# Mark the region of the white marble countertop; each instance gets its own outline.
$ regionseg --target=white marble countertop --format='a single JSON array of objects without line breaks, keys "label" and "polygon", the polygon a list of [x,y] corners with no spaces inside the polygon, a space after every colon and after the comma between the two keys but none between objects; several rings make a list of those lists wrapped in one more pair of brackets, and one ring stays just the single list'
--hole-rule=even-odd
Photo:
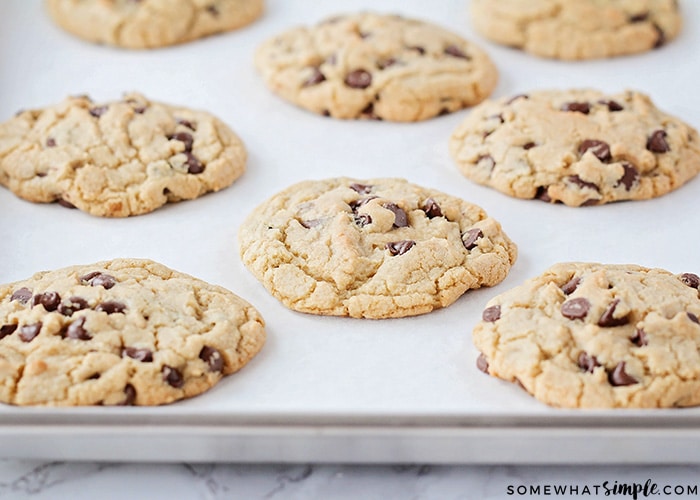
[{"label": "white marble countertop", "polygon": [[700,479],[700,466],[576,466],[556,467],[534,466],[348,465],[279,464],[269,465],[201,464],[112,464],[18,461],[4,460],[0,462],[0,498],[65,499],[197,499],[434,499],[567,498],[634,498],[630,491],[619,490],[624,485],[647,484],[647,495],[641,489],[636,498],[697,498]]}]

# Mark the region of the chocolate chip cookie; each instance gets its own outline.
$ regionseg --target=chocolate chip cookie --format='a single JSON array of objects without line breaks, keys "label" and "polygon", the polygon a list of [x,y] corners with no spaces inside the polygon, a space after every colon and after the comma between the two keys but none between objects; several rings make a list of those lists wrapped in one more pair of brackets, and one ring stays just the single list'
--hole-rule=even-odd
[{"label": "chocolate chip cookie", "polygon": [[612,57],[643,52],[659,47],[678,36],[682,23],[677,0],[504,0],[472,0],[471,5],[471,17],[474,27],[484,36],[499,43],[518,48],[542,57],[576,60]]},{"label": "chocolate chip cookie", "polygon": [[7,187],[20,197],[33,202],[56,202],[68,207],[76,207],[93,215],[109,217],[122,217],[148,213],[169,202],[192,199],[228,186],[244,172],[247,154],[242,142],[230,128],[209,113],[150,101],[140,94],[133,93],[116,102],[97,103],[85,96],[71,97],[54,106],[21,112],[8,121],[0,124],[0,184]]},{"label": "chocolate chip cookie", "polygon": [[60,0],[46,0],[46,6],[50,15],[57,24],[72,34],[92,42],[101,43],[133,49],[153,48],[178,44],[215,34],[236,29],[251,23],[262,15],[264,0]]},{"label": "chocolate chip cookie", "polygon": [[486,102],[476,107],[454,132],[450,141],[451,153],[462,173],[475,182],[490,186],[513,197],[563,203],[571,206],[594,205],[623,200],[641,200],[661,196],[679,187],[700,172],[700,140],[696,129],[659,110],[646,95],[633,91],[610,95],[594,90],[576,90],[562,91],[539,91]]},{"label": "chocolate chip cookie", "polygon": [[240,251],[243,262],[273,295],[289,308],[306,313],[364,318],[385,318],[417,315],[450,305],[467,290],[496,284],[503,280],[516,258],[516,247],[504,233],[499,223],[477,206],[449,195],[392,178],[364,180],[336,178],[302,182],[286,189],[262,204],[247,217],[239,231]]},{"label": "chocolate chip cookie", "polygon": [[0,401],[16,405],[67,406],[90,405],[158,405],[197,395],[209,389],[224,376],[240,370],[261,348],[265,340],[264,321],[251,305],[224,288],[212,285],[149,260],[117,259],[110,261],[38,273],[27,280],[0,286]]},{"label": "chocolate chip cookie", "polygon": [[473,333],[474,343],[481,353],[476,365],[488,374],[517,383],[536,398],[550,405],[575,408],[646,408],[691,406],[700,404],[700,278],[694,273],[675,274],[659,269],[650,269],[635,265],[607,265],[591,263],[560,263],[520,286],[491,299]]},{"label": "chocolate chip cookie", "polygon": [[291,29],[263,43],[256,52],[255,63],[270,89],[292,103],[319,114],[344,119],[360,118],[410,122],[428,119],[437,115],[452,112],[480,102],[492,92],[497,82],[497,70],[485,52],[466,40],[437,26],[421,21],[398,16],[373,13],[335,16],[314,26]]}]

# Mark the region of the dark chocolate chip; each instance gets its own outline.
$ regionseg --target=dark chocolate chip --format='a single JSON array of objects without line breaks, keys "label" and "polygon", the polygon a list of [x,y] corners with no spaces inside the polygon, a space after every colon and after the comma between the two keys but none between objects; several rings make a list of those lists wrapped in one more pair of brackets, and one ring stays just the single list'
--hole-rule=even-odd
[{"label": "dark chocolate chip", "polygon": [[61,303],[57,309],[59,313],[65,316],[70,316],[77,311],[85,309],[88,307],[88,302],[81,297],[75,296],[71,296],[66,303]]},{"label": "dark chocolate chip", "polygon": [[487,154],[488,155],[480,155],[477,159],[476,164],[479,165],[483,164],[484,165],[490,170],[492,170],[495,166],[495,161],[492,156]]},{"label": "dark chocolate chip", "polygon": [[700,278],[697,274],[691,273],[684,273],[680,276],[680,280],[686,285],[692,288],[699,289],[700,287]]},{"label": "dark chocolate chip", "polygon": [[184,379],[180,371],[175,368],[168,365],[164,365],[162,369],[163,377],[164,381],[174,388],[180,388],[184,386]]},{"label": "dark chocolate chip", "polygon": [[80,279],[81,281],[89,283],[93,287],[101,286],[106,289],[110,289],[116,284],[116,280],[113,276],[103,273],[96,271],[83,276]]},{"label": "dark chocolate chip", "polygon": [[184,143],[185,148],[184,151],[191,152],[192,150],[194,140],[191,134],[184,132],[178,132],[167,136],[168,140],[175,140]]},{"label": "dark chocolate chip", "polygon": [[596,367],[602,366],[597,360],[595,356],[589,355],[587,352],[583,351],[579,355],[577,361],[578,366],[584,371],[589,373],[593,373]]},{"label": "dark chocolate chip", "polygon": [[620,301],[620,299],[614,299],[609,305],[605,312],[601,316],[598,322],[598,326],[605,327],[613,327],[625,325],[629,323],[629,314],[622,317],[615,317],[614,315],[616,308]]},{"label": "dark chocolate chip", "polygon": [[40,332],[42,326],[42,322],[38,322],[34,324],[25,325],[20,328],[19,335],[20,339],[24,342],[29,342],[33,340]]},{"label": "dark chocolate chip", "polygon": [[428,218],[441,217],[444,215],[438,203],[432,198],[428,198],[423,205],[422,210],[427,214]]},{"label": "dark chocolate chip", "polygon": [[97,311],[106,312],[109,316],[109,314],[122,313],[127,309],[126,305],[120,302],[116,301],[105,301],[96,306],[95,310]]},{"label": "dark chocolate chip", "polygon": [[529,142],[525,144],[521,147],[525,150],[528,150],[536,146],[537,144],[534,142]]},{"label": "dark chocolate chip", "polygon": [[590,104],[587,102],[567,102],[562,105],[561,109],[562,111],[577,112],[584,114],[589,114],[590,110]]},{"label": "dark chocolate chip", "polygon": [[529,99],[529,95],[525,94],[517,94],[509,99],[506,103],[507,105],[511,104],[517,100],[520,99]]},{"label": "dark chocolate chip", "polygon": [[408,46],[407,49],[418,52],[420,55],[424,55],[426,52],[425,48],[421,46]]},{"label": "dark chocolate chip", "polygon": [[188,168],[188,173],[193,174],[199,174],[205,171],[205,167],[200,161],[200,160],[189,152],[185,152],[187,159],[185,163]]},{"label": "dark chocolate chip", "polygon": [[95,107],[90,109],[89,112],[93,117],[97,117],[98,118],[104,114],[108,109],[108,106],[98,106],[100,107]]},{"label": "dark chocolate chip", "polygon": [[211,4],[204,9],[208,12],[208,13],[215,17],[217,17],[221,14],[220,13],[218,9],[215,5]]},{"label": "dark chocolate chip", "polygon": [[476,365],[477,369],[478,369],[484,373],[488,374],[489,363],[488,363],[487,359],[483,353],[480,353],[478,357],[477,356]]},{"label": "dark chocolate chip", "polygon": [[87,378],[87,380],[97,380],[101,378],[101,374],[99,373],[93,373],[92,375]]},{"label": "dark chocolate chip", "polygon": [[122,357],[126,356],[141,362],[153,362],[153,355],[152,351],[146,348],[124,347],[121,353]]},{"label": "dark chocolate chip", "polygon": [[127,383],[124,389],[125,399],[119,403],[117,403],[117,406],[130,406],[134,405],[136,397],[136,391],[133,385]]},{"label": "dark chocolate chip", "polygon": [[619,180],[617,186],[623,185],[628,192],[634,184],[638,181],[639,177],[639,172],[636,167],[631,164],[627,162],[623,162],[622,165],[624,171],[623,175]]},{"label": "dark chocolate chip", "polygon": [[548,187],[546,186],[539,186],[536,191],[534,198],[543,201],[547,202],[551,202],[552,200],[548,193]]},{"label": "dark chocolate chip", "polygon": [[23,287],[15,291],[14,291],[11,297],[11,301],[18,301],[23,304],[26,304],[32,297],[32,291],[25,287]]},{"label": "dark chocolate chip", "polygon": [[580,155],[582,155],[590,150],[600,161],[606,163],[610,161],[612,157],[609,145],[603,141],[592,139],[586,139],[579,144],[578,151]]},{"label": "dark chocolate chip", "polygon": [[352,88],[359,89],[364,89],[370,86],[372,82],[372,75],[367,71],[363,69],[357,69],[347,74],[344,81],[347,86]]},{"label": "dark chocolate chip", "polygon": [[[599,189],[597,185],[593,183],[582,180],[578,175],[567,176],[568,181],[582,188],[589,188],[599,192]],[[595,199],[591,201],[596,201]]]},{"label": "dark chocolate chip", "polygon": [[415,245],[415,241],[409,240],[400,240],[402,241],[391,242],[387,243],[385,247],[389,251],[392,256],[402,255],[409,251]]},{"label": "dark chocolate chip", "polygon": [[640,347],[648,345],[648,340],[647,335],[645,331],[641,329],[637,329],[634,336],[629,340],[633,343],[638,347]]},{"label": "dark chocolate chip", "polygon": [[0,327],[0,339],[1,339],[13,333],[17,329],[18,325],[16,324],[5,324]]},{"label": "dark chocolate chip", "polygon": [[394,58],[387,58],[389,59],[384,59],[377,61],[376,66],[381,70],[385,69],[396,64],[397,60]]},{"label": "dark chocolate chip", "polygon": [[50,137],[46,139],[46,147],[51,147],[51,148],[56,146],[56,142],[54,138]]},{"label": "dark chocolate chip", "polygon": [[201,350],[199,354],[199,358],[206,362],[209,366],[210,371],[215,372],[222,372],[224,365],[224,361],[222,356],[220,352],[215,348],[208,346],[204,346]]},{"label": "dark chocolate chip", "polygon": [[86,318],[82,317],[69,324],[65,331],[64,338],[68,338],[86,341],[91,339],[92,337],[89,333],[84,327],[84,325]]},{"label": "dark chocolate chip", "polygon": [[302,83],[302,87],[306,87],[313,86],[317,85],[326,80],[325,75],[321,72],[319,68],[314,67],[310,76]]},{"label": "dark chocolate chip", "polygon": [[310,220],[304,220],[300,221],[300,224],[304,227],[308,229],[318,226],[322,224],[322,219],[312,219]]},{"label": "dark chocolate chip", "polygon": [[585,318],[591,307],[591,303],[585,298],[574,298],[563,303],[561,307],[561,312],[564,317],[571,319],[581,319]]},{"label": "dark chocolate chip", "polygon": [[666,140],[667,134],[665,130],[656,130],[648,137],[646,145],[646,149],[652,152],[657,153],[664,153],[670,151],[670,146]]},{"label": "dark chocolate chip", "polygon": [[370,194],[372,190],[373,186],[371,185],[365,185],[357,183],[354,183],[348,186],[359,194]]},{"label": "dark chocolate chip", "polygon": [[698,317],[698,316],[691,312],[687,312],[687,315],[689,319],[693,322],[697,324],[700,324],[700,320]]},{"label": "dark chocolate chip", "polygon": [[186,127],[193,131],[196,131],[196,125],[192,122],[188,120],[179,118],[175,119],[177,123]]},{"label": "dark chocolate chip", "polygon": [[51,312],[56,310],[61,302],[61,296],[56,292],[46,292],[44,293],[35,295],[32,299],[31,306],[42,305],[47,312]]},{"label": "dark chocolate chip", "polygon": [[370,215],[366,214],[359,214],[354,216],[354,221],[358,226],[363,227],[367,225],[372,223],[372,219]]},{"label": "dark chocolate chip", "polygon": [[382,120],[382,118],[375,113],[374,110],[374,103],[370,102],[361,111],[360,115],[364,118],[372,120]]},{"label": "dark chocolate chip", "polygon": [[487,308],[483,310],[482,315],[482,320],[488,322],[495,322],[500,319],[501,315],[501,309],[500,305],[494,305]]},{"label": "dark chocolate chip", "polygon": [[60,206],[71,209],[76,209],[77,207],[70,202],[64,199],[58,199],[57,202]]},{"label": "dark chocolate chip", "polygon": [[358,209],[366,204],[370,201],[377,198],[376,196],[368,196],[370,197],[361,198],[357,200],[353,200],[348,204],[355,213]]},{"label": "dark chocolate chip", "polygon": [[469,230],[462,234],[462,241],[464,246],[467,250],[471,250],[477,246],[477,240],[483,237],[483,233],[481,229],[477,228],[474,228]]},{"label": "dark chocolate chip", "polygon": [[643,12],[629,16],[629,21],[632,23],[636,23],[643,22],[647,20],[649,16],[649,12]]},{"label": "dark chocolate chip", "polygon": [[607,106],[609,111],[612,112],[616,112],[621,111],[625,108],[624,107],[616,101],[612,100],[601,99],[597,103],[602,104]]},{"label": "dark chocolate chip", "polygon": [[138,106],[133,108],[133,111],[138,114],[142,114],[146,111],[147,107],[145,106]]},{"label": "dark chocolate chip", "polygon": [[444,53],[450,56],[467,60],[470,60],[470,57],[465,54],[460,48],[455,45],[449,45],[444,49]]},{"label": "dark chocolate chip", "polygon": [[608,378],[611,385],[616,387],[619,386],[623,386],[632,385],[638,383],[638,381],[629,375],[625,370],[625,362],[623,361],[617,364],[613,371],[608,374]]},{"label": "dark chocolate chip", "polygon": [[393,212],[395,216],[393,227],[397,228],[404,227],[408,227],[408,218],[406,212],[400,207],[394,203],[387,203],[382,205],[383,207]]},{"label": "dark chocolate chip", "polygon": [[567,295],[569,295],[575,291],[581,282],[583,280],[579,277],[573,277],[573,278],[568,281],[568,282],[561,286],[561,290]]},{"label": "dark chocolate chip", "polygon": [[653,26],[654,28],[657,32],[657,39],[654,45],[654,48],[659,48],[666,44],[666,36],[664,32],[660,26],[654,22]]}]

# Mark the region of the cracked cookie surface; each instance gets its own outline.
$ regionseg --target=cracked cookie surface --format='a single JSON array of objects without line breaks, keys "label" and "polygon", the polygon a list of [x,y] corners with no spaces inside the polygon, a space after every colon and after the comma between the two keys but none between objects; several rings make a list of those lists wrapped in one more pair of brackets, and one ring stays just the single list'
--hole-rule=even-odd
[{"label": "cracked cookie surface", "polygon": [[471,17],[474,27],[485,37],[502,44],[522,49],[542,57],[575,60],[612,57],[643,52],[662,46],[677,36],[682,26],[677,0],[471,0]]},{"label": "cracked cookie surface", "polygon": [[68,98],[57,105],[35,110],[22,111],[10,120],[0,124],[0,183],[20,197],[33,202],[58,202],[65,206],[76,207],[93,215],[109,217],[122,217],[148,213],[169,202],[193,199],[228,186],[244,172],[247,153],[241,140],[229,127],[209,113],[150,101],[140,94],[132,93],[120,101],[96,103],[84,96]]},{"label": "cracked cookie surface", "polygon": [[77,36],[90,41],[134,49],[153,48],[183,43],[218,33],[233,30],[246,25],[257,19],[263,13],[263,0],[46,0],[46,6],[53,20],[65,30]]},{"label": "cracked cookie surface", "polygon": [[458,36],[432,24],[398,16],[372,13],[335,16],[314,26],[294,28],[265,42],[256,51],[255,64],[270,89],[288,101],[313,112],[341,119],[379,119],[404,122],[424,120],[438,115],[455,111],[482,101],[494,90],[498,75],[496,68],[483,50]]},{"label": "cracked cookie surface", "polygon": [[503,232],[499,223],[477,206],[452,196],[393,178],[363,180],[335,178],[300,183],[287,188],[262,204],[248,216],[239,231],[240,253],[244,263],[274,297],[291,309],[312,314],[375,318],[401,317],[426,313],[451,304],[467,290],[496,284],[503,280],[516,258],[516,247]]},{"label": "cracked cookie surface", "polygon": [[570,206],[593,205],[625,200],[641,200],[661,196],[683,185],[700,172],[700,138],[696,130],[682,121],[659,110],[646,95],[633,91],[609,95],[595,90],[575,89],[563,91],[541,91],[485,102],[475,108],[453,133],[450,142],[451,153],[462,173],[475,182],[489,186],[513,197],[563,203]]},{"label": "cracked cookie surface", "polygon": [[116,259],[108,261],[38,273],[29,279],[0,286],[0,402],[17,405],[66,406],[101,405],[158,405],[197,395],[209,389],[224,376],[240,370],[261,348],[265,340],[264,322],[258,312],[248,303],[227,290],[173,270],[150,260]]},{"label": "cracked cookie surface", "polygon": [[576,408],[646,408],[691,406],[700,404],[700,278],[694,273],[673,274],[661,269],[650,269],[635,265],[606,265],[594,263],[560,263],[521,285],[490,300],[473,334],[474,343],[481,353],[476,366],[491,375],[519,384],[537,399],[554,406]]}]

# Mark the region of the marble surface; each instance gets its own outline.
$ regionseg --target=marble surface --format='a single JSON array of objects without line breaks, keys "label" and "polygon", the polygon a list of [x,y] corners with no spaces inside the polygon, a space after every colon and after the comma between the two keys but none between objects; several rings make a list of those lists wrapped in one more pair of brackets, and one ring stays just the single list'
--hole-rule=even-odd
[{"label": "marble surface", "polygon": [[[1,460],[0,465],[0,498],[64,499],[98,499],[103,500],[127,498],[172,499],[416,499],[585,498],[635,498],[630,492],[615,492],[615,486],[640,484],[658,485],[658,494],[648,494],[657,498],[697,498],[700,479],[700,466],[605,466],[589,467],[575,466],[559,467],[529,466],[349,465],[276,464],[272,465],[197,464],[115,464],[48,462]],[[566,494],[555,493],[554,487],[565,488]],[[644,490],[640,488],[637,498],[645,498]],[[605,494],[606,481],[611,494]]]}]

